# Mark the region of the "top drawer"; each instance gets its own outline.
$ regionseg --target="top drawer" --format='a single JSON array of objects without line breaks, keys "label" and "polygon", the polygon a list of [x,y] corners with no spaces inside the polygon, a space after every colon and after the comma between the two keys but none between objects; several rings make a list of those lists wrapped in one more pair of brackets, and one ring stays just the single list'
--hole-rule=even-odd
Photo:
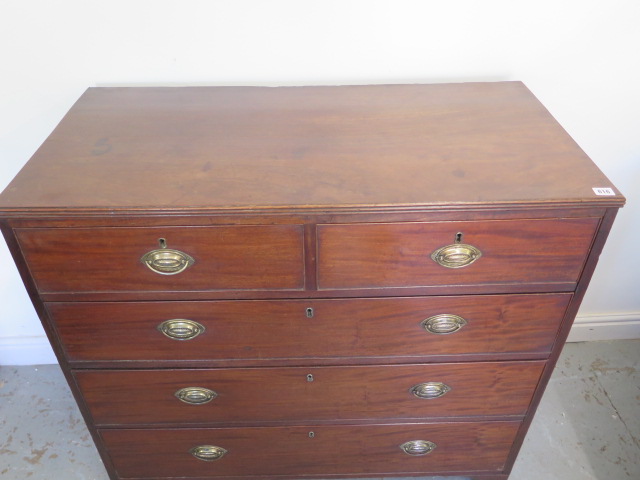
[{"label": "top drawer", "polygon": [[[498,284],[519,284],[561,282],[577,283],[600,218],[572,218],[566,219],[473,221],[457,222],[318,225],[318,285],[320,289],[360,288]],[[449,247],[441,256],[445,257],[443,263],[450,262],[449,266],[440,265],[432,256],[442,247]]]},{"label": "top drawer", "polygon": [[246,226],[111,228],[32,228],[16,229],[16,235],[39,292],[175,291],[221,290],[228,289],[302,289],[304,285],[303,228],[298,225],[276,225],[272,226]]}]

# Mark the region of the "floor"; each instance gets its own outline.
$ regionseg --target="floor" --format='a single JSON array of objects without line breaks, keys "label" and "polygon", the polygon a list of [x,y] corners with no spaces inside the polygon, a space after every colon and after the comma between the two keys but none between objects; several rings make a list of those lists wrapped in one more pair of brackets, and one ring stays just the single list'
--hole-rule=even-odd
[{"label": "floor", "polygon": [[[575,343],[566,346],[519,456],[510,480],[640,480],[640,340]],[[53,365],[31,367],[0,367],[0,480],[109,480],[58,367]]]}]

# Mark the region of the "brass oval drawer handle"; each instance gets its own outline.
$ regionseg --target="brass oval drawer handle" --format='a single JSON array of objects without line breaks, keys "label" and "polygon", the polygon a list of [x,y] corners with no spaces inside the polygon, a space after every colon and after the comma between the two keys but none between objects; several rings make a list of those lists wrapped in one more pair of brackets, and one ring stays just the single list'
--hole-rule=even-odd
[{"label": "brass oval drawer handle", "polygon": [[195,457],[201,460],[206,461],[214,461],[218,460],[224,456],[227,452],[227,450],[221,447],[209,445],[201,445],[192,448],[189,452]]},{"label": "brass oval drawer handle", "polygon": [[218,395],[216,392],[206,388],[200,387],[185,387],[175,392],[175,396],[180,400],[185,403],[193,405],[200,405],[205,404],[215,399]]},{"label": "brass oval drawer handle", "polygon": [[415,440],[413,441],[409,441],[399,446],[406,454],[414,456],[419,456],[429,454],[438,446],[434,443],[429,441],[423,440]]},{"label": "brass oval drawer handle", "polygon": [[451,387],[441,382],[427,382],[425,383],[417,384],[410,389],[410,392],[417,397],[423,399],[434,399],[439,398],[443,396],[451,390]]},{"label": "brass oval drawer handle", "polygon": [[467,321],[463,318],[459,316],[450,314],[440,314],[428,318],[422,322],[422,327],[429,332],[435,334],[448,334],[455,333],[467,324]]},{"label": "brass oval drawer handle", "polygon": [[174,275],[182,272],[195,263],[195,260],[189,255],[183,252],[177,250],[166,248],[160,248],[148,252],[141,258],[141,262],[156,273],[164,275]]},{"label": "brass oval drawer handle", "polygon": [[159,331],[169,338],[176,340],[190,340],[196,337],[205,331],[205,327],[201,323],[186,319],[171,319],[162,322],[157,327]]},{"label": "brass oval drawer handle", "polygon": [[470,265],[482,256],[482,252],[474,246],[460,243],[455,243],[440,248],[431,254],[431,258],[440,265],[447,268],[461,268]]}]

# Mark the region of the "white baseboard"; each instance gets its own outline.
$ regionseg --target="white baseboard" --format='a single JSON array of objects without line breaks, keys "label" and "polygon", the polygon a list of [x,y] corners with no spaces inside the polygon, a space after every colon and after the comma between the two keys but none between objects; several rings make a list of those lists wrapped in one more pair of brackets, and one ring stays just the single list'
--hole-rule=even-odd
[{"label": "white baseboard", "polygon": [[[633,313],[629,314],[589,315],[577,317],[568,338],[569,342],[627,339],[640,338],[640,313]],[[23,365],[56,364],[57,360],[50,346],[47,338],[43,336],[15,337],[0,338],[0,365]]]},{"label": "white baseboard", "polygon": [[601,315],[592,315],[578,316],[575,321],[568,337],[568,342],[574,342],[627,339],[635,339],[640,338],[640,312],[634,313],[617,314]]},{"label": "white baseboard", "polygon": [[58,364],[57,360],[46,336],[40,336],[16,337],[8,337],[0,338],[0,365],[28,365],[51,364]]}]

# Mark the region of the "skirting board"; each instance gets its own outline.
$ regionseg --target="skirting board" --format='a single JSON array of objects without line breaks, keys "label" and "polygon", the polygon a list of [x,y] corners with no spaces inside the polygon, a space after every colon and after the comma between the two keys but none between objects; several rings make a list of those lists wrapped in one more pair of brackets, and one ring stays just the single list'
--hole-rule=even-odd
[{"label": "skirting board", "polygon": [[58,363],[52,349],[46,336],[40,336],[16,337],[8,337],[0,338],[0,366],[11,365],[27,365],[54,364]]},{"label": "skirting board", "polygon": [[[568,342],[574,342],[625,339],[640,338],[640,313],[633,314],[601,315],[578,316],[569,335]],[[24,365],[55,364],[57,361],[46,337],[42,336],[18,337],[8,337],[0,338],[0,366],[7,365]]]},{"label": "skirting board", "polygon": [[609,340],[630,339],[640,338],[640,312],[634,313],[599,315],[593,315],[577,316],[568,337],[568,342],[575,342]]}]

